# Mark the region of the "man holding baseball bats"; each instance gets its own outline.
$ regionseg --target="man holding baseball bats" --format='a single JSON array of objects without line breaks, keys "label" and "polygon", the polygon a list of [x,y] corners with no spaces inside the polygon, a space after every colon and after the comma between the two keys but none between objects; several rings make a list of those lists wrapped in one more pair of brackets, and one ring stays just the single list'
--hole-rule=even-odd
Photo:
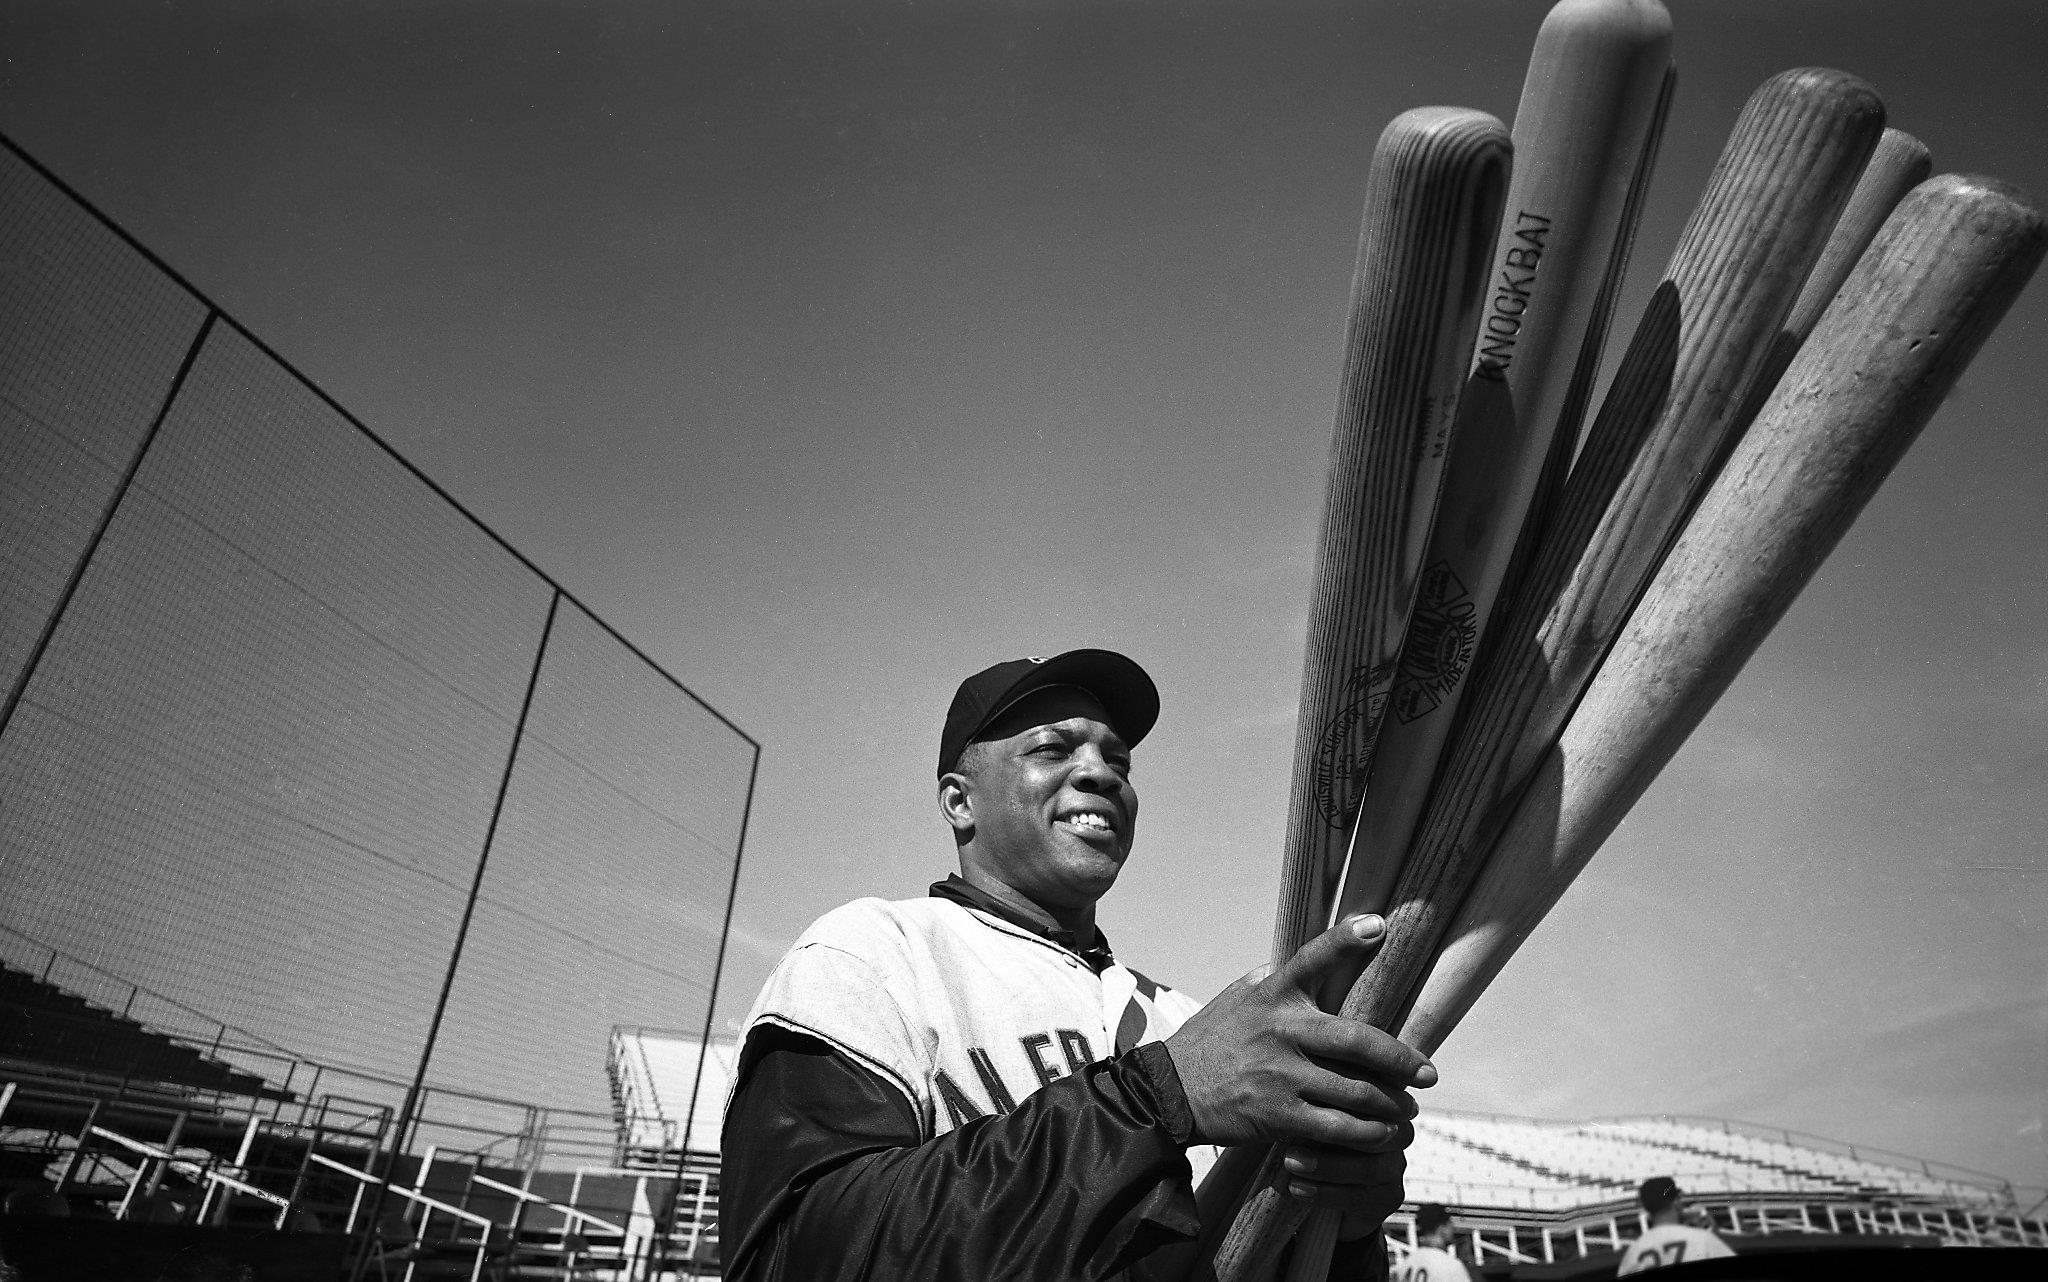
[{"label": "man holding baseball bats", "polygon": [[960,684],[941,737],[937,801],[956,843],[960,872],[915,901],[858,900],[819,919],[776,967],[748,1019],[723,1139],[722,1235],[727,1278],[757,1282],[873,1277],[900,1279],[1182,1279],[1198,1266],[1193,1159],[1206,1165],[1211,1144],[1278,1144],[1286,1195],[1345,1214],[1333,1278],[1384,1273],[1380,1221],[1399,1205],[1414,1104],[1407,1091],[1437,1080],[1425,1057],[1385,1033],[1326,1014],[1318,1000],[1349,983],[1381,944],[1383,921],[1354,917],[1313,939],[1284,964],[1250,973],[1204,1007],[1120,964],[1094,921],[1131,850],[1138,810],[1131,753],[1158,717],[1158,691],[1136,662],[1104,650],[995,664]]}]

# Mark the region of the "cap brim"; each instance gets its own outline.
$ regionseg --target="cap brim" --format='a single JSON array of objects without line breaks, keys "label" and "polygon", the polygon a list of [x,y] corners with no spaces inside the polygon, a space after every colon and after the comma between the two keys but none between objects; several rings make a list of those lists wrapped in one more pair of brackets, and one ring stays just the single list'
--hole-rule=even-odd
[{"label": "cap brim", "polygon": [[1128,746],[1136,746],[1156,723],[1161,705],[1156,685],[1142,667],[1122,654],[1102,649],[1078,649],[1061,654],[1034,665],[990,704],[990,710],[967,737],[970,742],[1027,693],[1050,686],[1075,686],[1088,690],[1103,707],[1111,725]]}]

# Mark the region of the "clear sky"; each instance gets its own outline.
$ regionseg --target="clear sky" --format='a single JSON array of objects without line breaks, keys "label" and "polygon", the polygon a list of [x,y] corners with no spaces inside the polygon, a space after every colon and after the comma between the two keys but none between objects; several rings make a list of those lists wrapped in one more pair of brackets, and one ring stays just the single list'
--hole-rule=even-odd
[{"label": "clear sky", "polygon": [[[135,234],[616,626],[766,744],[722,1007],[739,1015],[774,957],[813,916],[856,895],[913,896],[951,863],[929,775],[940,714],[959,677],[996,659],[1102,644],[1138,657],[1164,689],[1166,714],[1138,760],[1145,816],[1136,858],[1101,919],[1127,961],[1204,996],[1260,960],[1271,928],[1310,572],[1363,174],[1380,127],[1407,106],[1455,102],[1511,117],[1541,0],[1333,4],[633,3],[97,3],[15,0],[0,11],[0,128]],[[1736,1116],[2048,1184],[2048,862],[2039,836],[2048,817],[2048,440],[2039,429],[2048,293],[2037,282],[1746,674],[1441,1053],[1438,1105],[1568,1119],[1651,1111]],[[1621,325],[1633,323],[1745,95],[1778,69],[1829,64],[1867,77],[1944,170],[1985,172],[2048,195],[2048,21],[2035,3],[1674,2],[1680,87]]]}]

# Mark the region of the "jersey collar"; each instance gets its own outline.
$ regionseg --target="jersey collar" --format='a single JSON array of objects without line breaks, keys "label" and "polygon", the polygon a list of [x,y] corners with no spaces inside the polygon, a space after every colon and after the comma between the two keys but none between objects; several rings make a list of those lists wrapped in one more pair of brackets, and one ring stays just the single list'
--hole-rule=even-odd
[{"label": "jersey collar", "polygon": [[1014,907],[988,894],[956,873],[930,886],[929,893],[932,897],[946,899],[987,914],[1057,945],[1079,958],[1097,975],[1115,963],[1115,957],[1102,930],[1097,926],[1094,946],[1087,949],[1078,948],[1073,931],[1027,916]]}]

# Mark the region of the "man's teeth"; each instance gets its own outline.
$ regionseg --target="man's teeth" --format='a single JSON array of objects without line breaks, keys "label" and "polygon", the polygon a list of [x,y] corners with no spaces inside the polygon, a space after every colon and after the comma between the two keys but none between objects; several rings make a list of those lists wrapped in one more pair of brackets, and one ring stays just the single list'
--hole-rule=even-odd
[{"label": "man's teeth", "polygon": [[1111,826],[1102,816],[1091,812],[1083,812],[1066,816],[1066,821],[1072,825],[1094,828],[1106,831],[1110,830]]}]

